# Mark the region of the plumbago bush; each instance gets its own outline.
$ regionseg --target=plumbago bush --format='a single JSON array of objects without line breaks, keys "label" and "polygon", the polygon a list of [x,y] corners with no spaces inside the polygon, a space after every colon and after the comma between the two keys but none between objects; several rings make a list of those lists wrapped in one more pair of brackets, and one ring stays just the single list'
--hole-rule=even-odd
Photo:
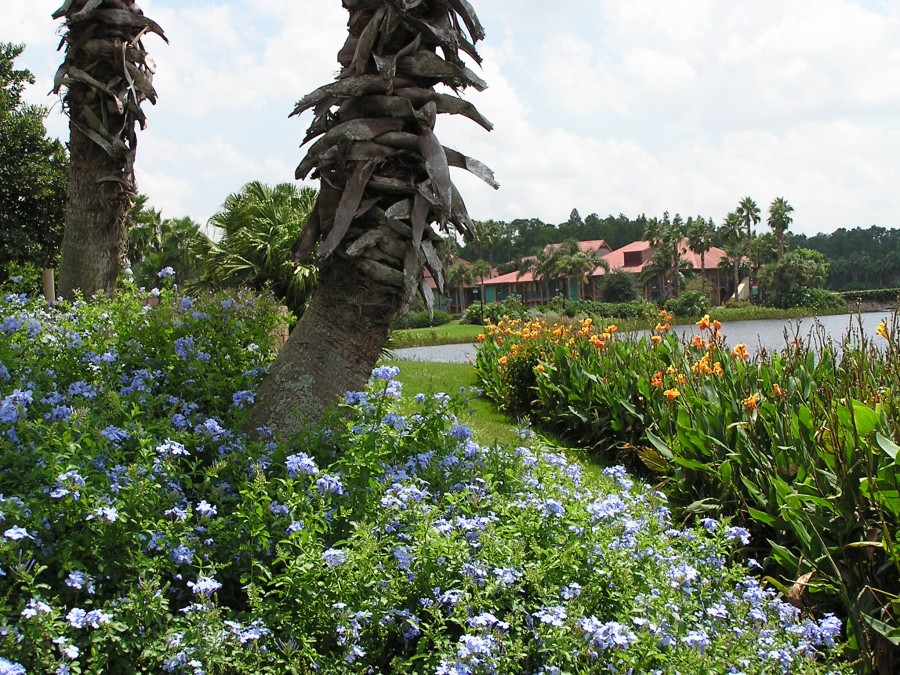
[{"label": "plumbago bush", "polygon": [[270,301],[252,296],[187,298],[170,288],[150,307],[137,296],[50,309],[14,295],[0,304],[0,673],[498,673],[676,672],[781,673],[839,672],[841,622],[829,614],[813,620],[780,600],[732,559],[749,534],[725,521],[706,519],[687,529],[674,524],[662,495],[631,479],[620,466],[592,480],[562,455],[535,447],[490,448],[477,445],[461,415],[465,402],[443,394],[403,399],[395,368],[378,368],[365,392],[348,392],[339,415],[305,437],[301,446],[270,443],[264,430],[242,434],[253,392],[269,359],[278,311]]},{"label": "plumbago bush", "polygon": [[508,409],[518,408],[563,436],[593,449],[607,461],[625,461],[632,468],[657,475],[679,516],[727,517],[752,533],[748,554],[761,560],[768,583],[814,611],[836,610],[849,624],[849,645],[872,671],[894,673],[900,665],[900,557],[897,534],[900,529],[900,446],[900,328],[897,316],[882,322],[870,338],[858,330],[838,340],[819,331],[806,342],[796,339],[780,352],[751,356],[744,344],[728,347],[721,323],[706,316],[697,323],[697,332],[688,344],[669,333],[671,316],[664,312],[652,336],[639,339],[617,337],[611,325],[602,332],[586,320],[580,327],[511,322],[488,327],[475,364],[486,393]]}]

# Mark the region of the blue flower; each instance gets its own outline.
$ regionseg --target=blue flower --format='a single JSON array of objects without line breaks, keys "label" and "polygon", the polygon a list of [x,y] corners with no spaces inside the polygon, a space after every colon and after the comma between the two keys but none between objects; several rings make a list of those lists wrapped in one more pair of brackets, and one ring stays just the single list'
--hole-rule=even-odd
[{"label": "blue flower", "polygon": [[399,373],[399,367],[393,366],[384,366],[373,369],[371,376],[371,379],[377,381],[377,380],[388,381],[394,380]]},{"label": "blue flower", "polygon": [[184,445],[168,438],[156,447],[157,452],[164,457],[189,456],[190,452],[186,449]]},{"label": "blue flower", "polygon": [[323,552],[322,556],[325,563],[330,567],[336,567],[344,563],[348,557],[348,553],[346,550],[331,548]]},{"label": "blue flower", "polygon": [[213,578],[211,577],[202,576],[198,578],[196,582],[188,582],[187,584],[195,595],[202,595],[206,597],[210,597],[216,592],[222,588],[222,584]]},{"label": "blue flower", "polygon": [[579,625],[584,632],[585,638],[590,645],[602,650],[617,649],[625,649],[637,640],[637,636],[625,625],[615,621],[603,622],[592,616],[579,620]]},{"label": "blue flower", "polygon": [[562,627],[567,616],[566,608],[562,606],[545,607],[532,614],[536,618],[542,623],[557,627]]},{"label": "blue flower", "polygon": [[329,474],[323,474],[320,478],[316,480],[316,485],[319,493],[324,495],[331,494],[337,495],[339,496],[344,494],[344,489],[340,479]]},{"label": "blue flower", "polygon": [[175,275],[175,271],[170,265],[161,269],[157,274],[158,278],[163,279],[174,276]]},{"label": "blue flower", "polygon": [[11,661],[3,657],[0,657],[0,675],[25,675],[28,671],[21,664]]},{"label": "blue flower", "polygon": [[26,529],[19,526],[14,526],[4,531],[3,536],[7,539],[14,541],[18,541],[27,538],[33,538]]},{"label": "blue flower", "polygon": [[233,405],[238,408],[242,409],[249,405],[252,405],[255,401],[255,393],[250,390],[242,390],[233,394],[232,399]]},{"label": "blue flower", "polygon": [[193,560],[194,552],[192,549],[187,546],[182,544],[173,549],[170,555],[170,559],[177,564],[188,564]]},{"label": "blue flower", "polygon": [[122,442],[126,440],[130,437],[128,431],[115,426],[109,425],[100,432],[102,436],[117,446]]},{"label": "blue flower", "polygon": [[319,469],[317,468],[313,459],[305,453],[301,452],[286,457],[286,466],[288,470],[288,475],[293,478],[299,474],[316,475],[319,473]]},{"label": "blue flower", "polygon": [[217,508],[209,503],[205,500],[201,500],[194,509],[202,517],[212,517],[217,515]]}]

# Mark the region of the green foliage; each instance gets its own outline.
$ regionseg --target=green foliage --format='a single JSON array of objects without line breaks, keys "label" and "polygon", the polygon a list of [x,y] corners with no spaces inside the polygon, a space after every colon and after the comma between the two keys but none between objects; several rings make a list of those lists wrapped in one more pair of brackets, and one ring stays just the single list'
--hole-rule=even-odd
[{"label": "green foliage", "polygon": [[600,290],[600,301],[607,303],[625,303],[634,301],[639,298],[637,283],[633,275],[624,271],[619,269],[611,272],[605,275]]},{"label": "green foliage", "polygon": [[[766,297],[768,303],[781,308],[800,306],[816,307],[815,303],[826,302],[824,294],[807,293],[808,290],[822,289],[827,279],[828,265],[823,254],[817,251],[802,248],[790,251],[779,261],[769,264],[759,271],[758,280],[761,293]],[[814,302],[807,302],[806,298]]]},{"label": "green foliage", "polygon": [[[650,339],[606,339],[591,329],[520,329],[489,334],[475,362],[486,393],[503,405],[527,398],[533,418],[571,439],[596,450],[608,461],[625,461],[659,474],[680,513],[728,517],[752,531],[752,556],[761,561],[773,585],[796,594],[808,608],[838,608],[848,621],[852,644],[872,668],[878,653],[886,653],[892,671],[900,661],[894,642],[900,631],[900,557],[897,536],[900,526],[900,475],[895,464],[900,433],[900,388],[895,374],[900,366],[900,322],[895,315],[892,325],[880,324],[877,337],[848,335],[838,342],[820,333],[808,344],[787,344],[784,350],[751,360],[744,345],[726,346],[720,328],[706,317],[699,322],[700,334],[687,346],[668,334],[668,316]],[[506,364],[536,352],[540,353],[529,381]],[[528,392],[510,392],[510,388],[529,386]]]},{"label": "green foliage", "polygon": [[852,302],[859,300],[866,302],[873,302],[896,303],[900,297],[900,288],[885,288],[881,289],[873,289],[850,291],[838,294],[847,301]]},{"label": "green foliage", "polygon": [[13,276],[8,269],[9,263],[30,263],[38,267],[54,267],[59,254],[65,215],[67,156],[60,141],[47,138],[44,121],[48,111],[42,107],[25,104],[21,97],[25,85],[35,80],[28,70],[16,70],[14,62],[22,53],[24,46],[0,42],[0,280]]},{"label": "green foliage", "polygon": [[698,291],[685,291],[677,297],[667,300],[665,304],[665,309],[679,317],[690,319],[698,319],[710,311],[710,304],[709,299]]},{"label": "green foliage", "polygon": [[246,674],[407,672],[592,672],[599,656],[616,671],[724,672],[736,662],[750,672],[780,671],[787,658],[793,674],[840,672],[839,621],[802,617],[731,560],[744,532],[719,521],[682,526],[672,521],[661,495],[633,481],[619,466],[592,480],[565,456],[545,447],[480,447],[461,418],[467,402],[440,392],[402,400],[394,367],[377,368],[364,392],[350,392],[330,425],[305,434],[302,449],[243,434],[254,386],[271,355],[278,314],[274,302],[249,295],[188,298],[165,287],[155,305],[136,295],[49,310],[16,296],[0,300],[0,361],[5,397],[0,400],[0,507],[0,667],[31,672],[197,672]]},{"label": "green foliage", "polygon": [[502,301],[493,303],[485,303],[482,308],[481,303],[474,303],[467,308],[460,319],[461,324],[482,325],[486,322],[499,323],[504,317],[517,318],[525,318],[527,310],[520,296],[513,294]]},{"label": "green foliage", "polygon": [[420,328],[445,325],[453,319],[450,314],[441,310],[434,310],[431,316],[427,310],[411,311],[404,316],[394,321],[392,329],[401,329]]},{"label": "green foliage", "polygon": [[210,225],[224,232],[218,242],[201,235],[195,238],[193,252],[201,262],[200,276],[190,284],[194,288],[230,289],[244,287],[260,291],[271,291],[298,317],[302,314],[317,285],[317,270],[311,263],[294,261],[292,250],[302,231],[316,202],[317,191],[311,188],[300,188],[292,183],[282,183],[273,187],[254,181],[226,198],[221,211],[210,219]]}]

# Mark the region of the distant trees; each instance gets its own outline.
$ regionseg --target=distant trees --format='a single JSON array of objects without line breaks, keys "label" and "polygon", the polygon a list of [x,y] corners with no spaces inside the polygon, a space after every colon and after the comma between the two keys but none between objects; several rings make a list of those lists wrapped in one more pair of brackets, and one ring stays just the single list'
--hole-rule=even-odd
[{"label": "distant trees", "polygon": [[535,277],[545,280],[567,279],[573,279],[577,280],[576,299],[580,299],[582,295],[582,287],[584,283],[597,268],[602,268],[609,272],[609,264],[594,250],[581,250],[577,241],[570,240],[559,244],[551,245],[539,256],[535,271]]},{"label": "distant trees", "polygon": [[127,258],[135,284],[139,287],[149,288],[157,285],[159,271],[170,266],[175,272],[175,277],[180,284],[191,278],[196,272],[198,259],[192,252],[192,243],[199,233],[199,225],[188,217],[163,219],[160,211],[147,205],[148,199],[146,195],[137,194],[127,220]]},{"label": "distant trees", "polygon": [[705,266],[706,254],[711,249],[715,226],[712,219],[706,220],[701,215],[694,219],[689,218],[686,230],[686,235],[690,249],[700,256],[701,266],[701,292],[706,298],[705,281]]},{"label": "distant trees", "polygon": [[61,142],[47,138],[44,122],[47,111],[42,107],[25,104],[22,99],[23,89],[35,79],[29,71],[16,69],[15,60],[24,52],[24,46],[0,42],[0,269],[7,273],[13,265],[31,265],[44,270],[44,288],[49,300],[55,297],[52,268],[56,267],[63,235],[63,226],[65,213],[67,156]]}]

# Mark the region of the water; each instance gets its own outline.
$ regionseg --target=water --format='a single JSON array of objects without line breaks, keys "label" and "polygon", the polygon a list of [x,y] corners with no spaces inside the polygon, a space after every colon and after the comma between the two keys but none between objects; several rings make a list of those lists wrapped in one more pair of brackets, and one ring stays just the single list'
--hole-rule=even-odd
[{"label": "water", "polygon": [[[839,343],[849,331],[858,336],[860,320],[866,337],[874,338],[877,325],[883,320],[890,320],[891,312],[884,311],[847,315],[837,315],[814,318],[740,321],[725,324],[722,331],[726,336],[727,345],[732,346],[741,343],[746,344],[750,353],[755,354],[761,348],[769,352],[782,350],[786,345],[785,334],[788,340],[796,337],[807,343],[812,333],[820,324],[824,333]],[[476,351],[476,344],[457,344],[440,346],[408,348],[393,350],[397,359],[449,363],[474,363]],[[673,331],[688,341],[700,330],[693,324],[672,327]],[[650,334],[646,332],[638,332],[637,336]]]}]

